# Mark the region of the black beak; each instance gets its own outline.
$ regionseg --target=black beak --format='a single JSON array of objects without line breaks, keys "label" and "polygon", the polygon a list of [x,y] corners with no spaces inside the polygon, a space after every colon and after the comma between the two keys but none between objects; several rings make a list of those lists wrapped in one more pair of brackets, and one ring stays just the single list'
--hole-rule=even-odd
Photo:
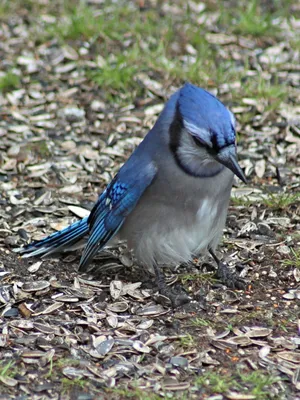
[{"label": "black beak", "polygon": [[233,145],[226,147],[219,151],[217,155],[216,154],[215,159],[229,169],[240,179],[245,183],[247,183],[247,181],[245,176],[240,166],[239,165],[237,160],[236,149],[234,145]]}]

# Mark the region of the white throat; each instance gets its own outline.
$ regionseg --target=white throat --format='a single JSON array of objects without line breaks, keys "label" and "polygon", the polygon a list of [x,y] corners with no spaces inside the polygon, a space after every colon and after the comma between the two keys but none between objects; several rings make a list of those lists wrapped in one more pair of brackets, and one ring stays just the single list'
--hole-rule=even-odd
[{"label": "white throat", "polygon": [[196,145],[193,139],[189,133],[183,128],[180,139],[179,145],[177,149],[177,154],[178,160],[184,170],[192,175],[199,177],[209,177],[213,176],[217,174],[224,169],[224,166],[215,160],[207,151],[204,147],[202,148]]}]

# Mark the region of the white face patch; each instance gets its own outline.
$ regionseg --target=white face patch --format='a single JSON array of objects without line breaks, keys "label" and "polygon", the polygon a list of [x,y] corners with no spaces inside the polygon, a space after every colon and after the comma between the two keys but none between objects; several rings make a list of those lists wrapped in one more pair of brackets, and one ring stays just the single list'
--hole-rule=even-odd
[{"label": "white face patch", "polygon": [[228,110],[230,117],[231,122],[233,127],[235,128],[236,126],[236,120],[234,114],[229,110]]},{"label": "white face patch", "polygon": [[207,146],[212,147],[211,137],[210,132],[203,128],[195,126],[195,125],[190,123],[185,120],[183,120],[184,126],[189,133],[194,136],[196,136],[203,140],[203,144],[204,142]]}]

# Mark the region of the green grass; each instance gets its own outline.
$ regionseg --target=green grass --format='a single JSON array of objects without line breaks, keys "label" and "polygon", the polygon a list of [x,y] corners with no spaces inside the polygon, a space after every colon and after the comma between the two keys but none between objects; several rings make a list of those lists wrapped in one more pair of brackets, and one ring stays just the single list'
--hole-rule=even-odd
[{"label": "green grass", "polygon": [[261,77],[250,78],[245,84],[244,87],[244,97],[250,97],[255,99],[268,101],[266,106],[265,111],[275,110],[281,102],[287,99],[288,95],[288,92],[286,87],[275,82],[274,83]]},{"label": "green grass", "polygon": [[30,12],[35,12],[39,11],[42,7],[43,6],[43,2],[41,1],[29,0],[1,0],[0,9],[0,15],[1,17],[5,17],[10,16],[17,12],[21,9],[26,10]]},{"label": "green grass", "polygon": [[263,204],[269,208],[276,210],[285,210],[285,209],[293,204],[295,204],[300,201],[300,193],[275,193],[277,194],[270,193],[267,198],[263,198]]},{"label": "green grass", "polygon": [[199,317],[196,318],[191,320],[191,325],[197,327],[206,327],[211,326],[211,322],[207,320],[203,319]]},{"label": "green grass", "polygon": [[224,394],[229,391],[233,384],[234,380],[234,378],[226,375],[222,376],[212,371],[207,371],[209,372],[206,372],[201,376],[197,378],[195,382],[198,387],[203,387],[203,386],[208,389],[211,393],[219,393]]},{"label": "green grass", "polygon": [[299,268],[300,270],[300,251],[299,249],[295,249],[291,248],[291,252],[292,254],[290,258],[285,260],[283,260],[282,264],[285,266],[289,266]]},{"label": "green grass", "polygon": [[258,200],[253,200],[248,197],[249,196],[244,196],[240,197],[232,196],[230,201],[232,202],[230,203],[236,206],[247,207],[252,205],[258,202],[256,201]]},{"label": "green grass", "polygon": [[232,204],[239,206],[243,206],[247,207],[254,204],[261,204],[273,210],[280,211],[286,210],[290,206],[299,202],[300,198],[300,193],[269,193],[266,195],[261,195],[260,198],[251,199],[251,194],[250,196],[236,197],[232,196],[231,199]]},{"label": "green grass", "polygon": [[216,279],[215,279],[213,274],[209,273],[197,273],[193,274],[191,273],[187,273],[185,274],[181,274],[178,276],[181,283],[184,285],[191,283],[201,284],[206,283],[212,284],[216,282],[218,280]]},{"label": "green grass", "polygon": [[26,145],[22,146],[21,145],[21,150],[25,152],[29,152],[33,153],[38,156],[42,158],[47,158],[51,156],[51,153],[49,147],[48,141],[42,139],[42,140],[35,141],[29,142]]},{"label": "green grass", "polygon": [[54,361],[52,357],[49,361],[49,369],[45,376],[47,378],[51,378],[53,374],[55,374],[63,368],[68,366],[77,367],[80,365],[80,360],[69,358],[61,358]]},{"label": "green grass", "polygon": [[[208,88],[238,81],[245,77],[245,73],[249,68],[247,56],[242,60],[243,66],[232,59],[222,57],[221,46],[209,43],[206,38],[207,28],[201,24],[192,23],[193,13],[184,1],[180,2],[183,12],[178,15],[160,12],[160,7],[150,6],[140,11],[137,3],[121,0],[116,4],[106,0],[99,6],[92,7],[85,1],[75,2],[71,0],[60,2],[54,2],[48,5],[47,14],[55,18],[54,22],[43,21],[39,27],[33,28],[31,39],[39,44],[56,39],[61,45],[67,43],[79,52],[85,42],[91,50],[91,54],[100,55],[104,61],[100,67],[91,67],[84,64],[79,71],[90,81],[94,82],[107,96],[105,100],[123,105],[145,94],[145,89],[137,78],[138,73],[144,72],[156,80],[179,85],[186,80]],[[205,10],[220,11],[220,19],[216,23],[221,33],[226,27],[226,33],[236,32],[256,37],[274,33],[273,19],[281,15],[288,16],[287,11],[291,4],[275,0],[272,10],[262,6],[257,0],[243,1],[233,1],[232,7],[227,7],[224,2],[208,3]],[[257,76],[245,79],[241,89],[230,92],[229,96],[234,103],[239,104],[244,96],[264,101],[266,110],[274,109],[288,97],[288,91],[278,83]],[[28,9],[40,14],[43,3],[35,5],[32,0],[28,0]],[[6,1],[4,10],[12,12],[15,7]],[[195,54],[190,55],[186,49],[187,44],[194,48]],[[242,119],[247,117],[241,115]]]},{"label": "green grass", "polygon": [[92,9],[88,7],[84,6],[80,6],[80,2],[79,5],[69,10],[69,12],[66,8],[65,16],[60,22],[57,26],[51,26],[53,33],[57,33],[63,39],[89,39],[96,35],[98,35],[101,30],[102,26],[102,18],[98,17],[95,17]]},{"label": "green grass", "polygon": [[101,89],[109,88],[119,92],[120,91],[124,92],[128,88],[135,86],[134,77],[138,71],[137,66],[130,61],[126,56],[127,55],[119,54],[113,62],[108,62],[102,67],[96,70],[87,70],[86,76],[96,83]]},{"label": "green grass", "polygon": [[[231,93],[231,101],[237,105],[241,105],[244,98],[249,98],[256,101],[258,105],[263,106],[265,111],[275,111],[282,102],[287,101],[289,93],[286,86],[278,82],[278,79],[271,77],[268,79],[258,74],[254,76],[244,78],[242,72],[235,78],[243,81],[242,86],[242,90],[236,90]],[[249,123],[256,114],[255,108],[253,110],[246,113],[240,114],[238,118],[240,123]],[[247,68],[247,62],[245,62],[245,71]]]},{"label": "green grass", "polygon": [[8,71],[7,73],[2,76],[0,76],[0,92],[7,92],[16,89],[20,86],[20,80],[19,76],[12,72],[13,71]]},{"label": "green grass", "polygon": [[238,371],[234,374],[229,375],[227,374],[218,374],[213,371],[208,371],[194,381],[199,388],[205,387],[211,394],[221,394],[223,395],[229,392],[237,392],[241,394],[250,394],[254,396],[256,400],[266,400],[270,398],[270,387],[275,383],[279,381],[278,377],[270,375],[265,371],[258,371],[243,373]]},{"label": "green grass", "polygon": [[178,391],[180,392],[176,393],[169,392],[165,393],[163,398],[160,394],[153,393],[153,391],[144,390],[137,388],[132,387],[128,388],[119,388],[107,389],[106,392],[111,395],[113,400],[121,400],[125,399],[136,400],[160,400],[164,398],[170,400],[187,400],[190,398],[186,392]]},{"label": "green grass", "polygon": [[[190,23],[188,10],[179,17],[172,16],[167,13],[158,17],[158,10],[150,7],[142,12],[132,3],[120,1],[117,7],[106,1],[99,9],[94,9],[84,2],[77,3],[66,1],[51,13],[57,20],[52,23],[46,23],[40,34],[33,33],[32,39],[40,43],[54,39],[63,43],[67,42],[75,48],[82,45],[82,41],[88,41],[93,49],[93,53],[101,55],[105,62],[101,67],[94,68],[84,67],[83,72],[88,79],[96,83],[99,87],[107,92],[117,92],[112,96],[108,96],[111,101],[118,99],[118,93],[127,93],[129,101],[142,94],[142,89],[136,77],[138,72],[150,73],[158,81],[163,80],[171,82],[177,82],[190,81],[199,85],[215,87],[230,80],[237,79],[237,72],[234,62],[220,59],[218,49],[205,39],[205,32],[201,26]],[[196,54],[191,56],[185,49],[179,54],[173,45],[183,36],[183,40],[194,47]],[[181,25],[180,29],[176,26]]]},{"label": "green grass", "polygon": [[[161,396],[157,395],[157,394],[141,390],[142,389],[134,388],[127,389],[125,388],[115,388],[107,391],[109,393],[120,396],[119,399],[141,400],[161,400]],[[171,399],[174,399],[173,395],[172,396],[167,398]]]},{"label": "green grass", "polygon": [[188,334],[179,338],[180,344],[182,347],[186,348],[190,348],[194,346],[195,346],[195,341],[192,335]]},{"label": "green grass", "polygon": [[267,327],[273,327],[275,323],[272,319],[268,318],[267,313],[263,310],[258,309],[253,311],[242,312],[239,314],[235,314],[226,316],[226,315],[222,316],[223,319],[221,320],[219,325],[219,329],[225,328],[231,331],[236,327],[240,326],[243,324],[250,323],[250,321],[264,321],[264,325]]},{"label": "green grass", "polygon": [[[11,360],[7,361],[3,360],[1,361],[0,362],[0,377],[5,378],[11,378],[13,379],[17,373],[20,373],[20,369],[19,371],[15,364],[15,361]],[[1,394],[1,389],[2,383],[0,383],[0,392]]]},{"label": "green grass", "polygon": [[258,37],[265,35],[272,36],[277,34],[279,30],[278,26],[274,25],[273,20],[274,22],[275,16],[271,13],[267,12],[263,12],[260,5],[258,0],[251,0],[247,5],[245,11],[240,13],[238,18],[237,23],[234,28],[234,32],[238,34],[250,35]]},{"label": "green grass", "polygon": [[281,381],[279,377],[271,375],[266,372],[259,370],[261,371],[254,371],[251,373],[240,373],[240,378],[243,384],[247,386],[251,394],[255,396],[257,400],[266,400],[270,398],[270,388],[275,382]]},{"label": "green grass", "polygon": [[294,36],[289,39],[289,43],[292,49],[296,51],[298,51],[300,47],[300,40],[299,35],[295,35],[295,38]]},{"label": "green grass", "polygon": [[16,366],[15,368],[15,363],[12,359],[7,362],[3,360],[3,361],[0,362],[0,376],[2,377],[6,377],[13,378],[16,374],[18,372]]},{"label": "green grass", "polygon": [[217,3],[221,9],[219,20],[220,25],[229,29],[233,33],[245,36],[251,36],[255,38],[262,37],[273,37],[278,35],[281,31],[277,19],[280,18],[289,18],[292,1],[288,1],[276,0],[271,3],[265,3],[255,0],[245,1],[244,0],[233,2],[231,8],[224,2]]},{"label": "green grass", "polygon": [[88,383],[88,381],[83,377],[81,378],[77,377],[79,378],[70,379],[65,377],[61,379],[61,388],[62,392],[64,395],[74,390],[84,390]]}]

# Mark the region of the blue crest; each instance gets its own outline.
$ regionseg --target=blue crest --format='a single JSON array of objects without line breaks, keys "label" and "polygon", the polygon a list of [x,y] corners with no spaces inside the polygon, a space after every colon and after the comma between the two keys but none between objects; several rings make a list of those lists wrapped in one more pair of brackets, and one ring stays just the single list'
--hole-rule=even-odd
[{"label": "blue crest", "polygon": [[192,135],[197,137],[201,142],[209,147],[213,148],[217,151],[224,147],[235,143],[234,117],[221,101],[205,90],[189,83],[186,83],[180,90],[177,104],[185,127]]}]

